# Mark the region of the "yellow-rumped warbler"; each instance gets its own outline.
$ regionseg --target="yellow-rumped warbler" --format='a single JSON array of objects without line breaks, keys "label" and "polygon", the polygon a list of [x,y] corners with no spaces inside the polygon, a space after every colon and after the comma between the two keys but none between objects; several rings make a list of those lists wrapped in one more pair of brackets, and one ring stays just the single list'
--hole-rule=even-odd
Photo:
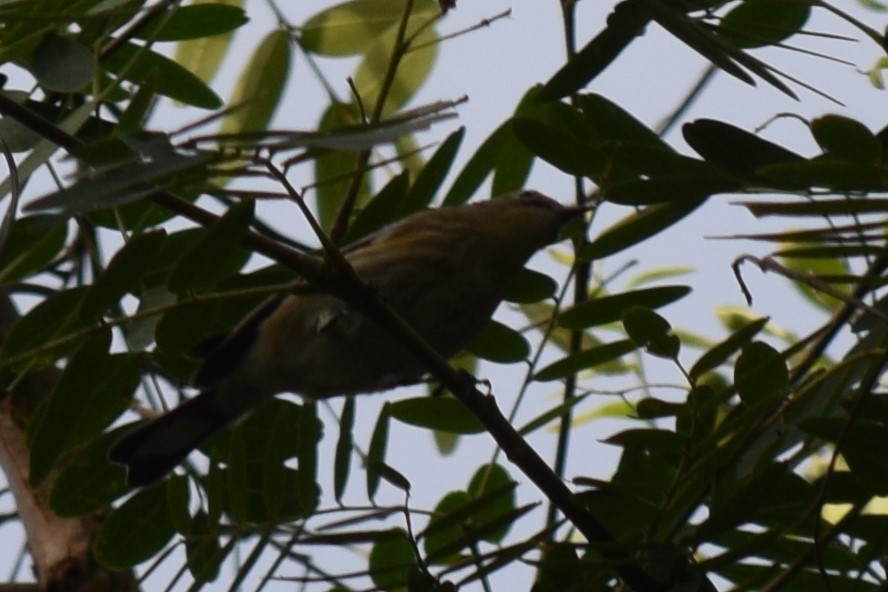
[{"label": "yellow-rumped warbler", "polygon": [[[192,382],[203,392],[170,412],[124,436],[111,448],[109,459],[128,466],[128,483],[142,487],[164,476],[212,434],[241,417],[270,396],[289,391],[311,399],[378,391],[417,381],[426,371],[413,354],[375,323],[332,295],[316,293],[273,297],[254,311],[206,357]],[[532,190],[466,206],[438,208],[419,212],[372,234],[344,249],[344,255],[359,277],[376,288],[381,299],[419,333],[441,356],[449,358],[459,352],[489,319],[500,302],[507,284],[537,250],[555,241],[564,224],[584,209],[565,206]]]}]

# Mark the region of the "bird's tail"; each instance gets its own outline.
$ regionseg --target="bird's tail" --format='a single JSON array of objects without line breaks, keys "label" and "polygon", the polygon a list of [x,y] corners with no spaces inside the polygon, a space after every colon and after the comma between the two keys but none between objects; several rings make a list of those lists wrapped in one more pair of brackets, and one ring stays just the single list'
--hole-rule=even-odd
[{"label": "bird's tail", "polygon": [[125,435],[113,445],[108,455],[110,461],[127,466],[127,483],[134,487],[142,487],[153,483],[163,477],[184,460],[189,454],[214,433],[238,418],[220,409],[212,390],[200,394],[161,416]]}]

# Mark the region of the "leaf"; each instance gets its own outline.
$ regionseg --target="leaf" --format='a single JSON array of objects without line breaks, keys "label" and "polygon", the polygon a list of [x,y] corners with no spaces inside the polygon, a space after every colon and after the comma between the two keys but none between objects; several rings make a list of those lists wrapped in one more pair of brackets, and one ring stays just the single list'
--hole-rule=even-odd
[{"label": "leaf", "polygon": [[[515,489],[518,485],[510,476],[507,470],[499,464],[490,463],[479,467],[470,481],[468,488],[468,493],[477,500],[492,500],[489,504],[482,506],[475,515],[474,520],[481,525],[490,524],[511,513],[516,509]],[[499,543],[509,531],[508,523],[500,529],[484,534],[483,540],[492,543]]]},{"label": "leaf", "polygon": [[[488,176],[493,172],[494,178],[491,195],[499,195],[503,192],[521,189],[530,171],[533,155],[517,141],[514,131],[514,117],[502,124],[476,149],[454,181],[443,201],[445,206],[462,204],[469,200]],[[522,98],[515,112],[516,117],[540,118],[542,111],[537,100],[539,88],[535,86],[528,90]]]},{"label": "leaf", "polygon": [[53,34],[45,36],[41,43],[31,56],[31,70],[40,85],[49,90],[62,93],[72,93],[79,90],[91,82],[95,73],[95,58],[90,50],[74,39]]},{"label": "leaf", "polygon": [[471,411],[461,402],[453,397],[445,396],[422,397],[399,400],[389,405],[390,416],[404,423],[433,430],[456,434],[475,434],[483,432],[485,428]]},{"label": "leaf", "polygon": [[546,101],[556,100],[571,94],[580,89],[599,75],[638,35],[642,34],[645,26],[650,20],[648,15],[631,0],[626,0],[616,5],[613,11],[608,17],[605,29],[596,36],[570,59],[544,86],[539,99]]},{"label": "leaf", "polygon": [[428,77],[437,57],[438,37],[433,27],[423,29],[411,43],[412,49],[399,61],[395,77],[387,90],[384,107],[380,111],[377,105],[389,70],[398,31],[397,27],[391,27],[382,33],[367,50],[354,76],[354,84],[368,113],[379,113],[384,116],[391,115],[401,109],[416,93]]},{"label": "leaf", "polygon": [[408,578],[408,572],[416,565],[416,558],[411,544],[407,538],[406,533],[399,529],[394,529],[398,536],[387,537],[377,540],[370,551],[368,562],[368,570],[375,587],[382,590],[402,590]]},{"label": "leaf", "polygon": [[687,445],[686,437],[669,430],[645,428],[636,428],[622,431],[604,440],[605,443],[621,447],[647,451],[656,454],[666,454],[681,453]]},{"label": "leaf", "polygon": [[391,403],[385,403],[382,408],[374,429],[368,449],[366,462],[368,467],[366,472],[367,484],[367,493],[369,499],[373,500],[379,485],[380,475],[377,471],[370,469],[373,465],[380,465],[384,464],[385,455],[388,442],[388,435]]},{"label": "leaf", "polygon": [[157,72],[157,92],[161,94],[186,104],[205,109],[216,109],[222,106],[222,101],[214,91],[187,69],[170,59],[145,47],[130,43],[124,43],[101,64],[110,72],[128,81],[139,84],[155,71]]},{"label": "leaf", "polygon": [[553,296],[558,288],[558,281],[543,273],[526,268],[522,269],[510,279],[503,299],[508,302],[525,304],[542,301]]},{"label": "leaf", "polygon": [[353,435],[356,401],[355,397],[346,397],[343,404],[343,408],[339,420],[339,435],[336,446],[334,459],[334,495],[337,502],[341,502],[348,480],[351,474],[351,462],[354,442]]},{"label": "leaf", "polygon": [[175,534],[175,527],[172,517],[172,510],[166,488],[188,487],[186,480],[181,477],[173,477],[165,482],[165,486],[152,487],[139,491],[122,505],[111,512],[102,523],[97,534],[94,550],[96,559],[104,566],[114,569],[123,569],[131,567],[156,555],[161,549]]},{"label": "leaf", "polygon": [[620,320],[627,311],[633,307],[640,306],[656,309],[682,298],[691,292],[691,288],[687,286],[676,285],[642,289],[608,296],[599,297],[577,305],[563,312],[558,319],[559,326],[576,330],[600,325]]},{"label": "leaf", "polygon": [[15,368],[27,368],[31,370],[50,364],[78,346],[87,336],[80,331],[89,325],[81,319],[78,311],[80,304],[88,290],[87,285],[49,295],[16,322],[0,347],[0,359],[7,368],[11,357],[29,356],[24,360],[20,360],[10,367]]},{"label": "leaf", "polygon": [[112,307],[127,293],[136,293],[141,286],[144,271],[150,268],[159,255],[162,246],[166,238],[166,233],[163,229],[133,236],[113,257],[106,268],[92,286],[84,299],[80,312],[84,320],[91,320],[99,316]]},{"label": "leaf", "polygon": [[37,483],[43,479],[63,453],[97,436],[128,408],[141,377],[141,362],[137,356],[130,354],[109,355],[110,332],[104,331],[93,335],[81,346],[68,363],[56,387],[39,408],[36,416],[29,429],[31,478]]},{"label": "leaf", "polygon": [[[196,583],[209,582],[214,580],[218,577],[221,565],[227,555],[227,549],[220,545],[218,529],[218,525],[211,524],[206,512],[199,510],[192,518],[187,538],[185,539],[186,563],[190,572]],[[233,537],[232,542],[238,540]]]},{"label": "leaf", "polygon": [[[883,496],[888,495],[888,457],[883,454],[885,440],[888,435],[888,426],[865,417],[859,417],[852,420],[846,417],[818,417],[805,420],[801,423],[801,429],[826,441],[836,443],[841,439],[841,454],[848,464],[856,480],[864,486],[872,495]],[[848,421],[854,421],[849,430],[845,427]]]},{"label": "leaf", "polygon": [[[356,174],[357,152],[344,150],[329,150],[321,152],[314,162],[314,174],[319,184],[315,189],[318,215],[318,219],[324,229],[330,229],[342,204],[351,182],[352,175]],[[354,126],[359,122],[355,106],[334,102],[328,106],[321,119],[319,131],[330,131],[347,126]],[[363,175],[356,206],[360,207],[369,196],[371,189],[369,176]]]},{"label": "leaf", "polygon": [[579,351],[571,354],[545,367],[535,374],[533,379],[542,382],[562,379],[601,364],[615,360],[636,349],[636,344],[630,340],[622,340]]},{"label": "leaf", "polygon": [[[177,44],[174,60],[187,70],[191,72],[200,80],[207,84],[211,82],[221,66],[222,62],[230,47],[234,31],[230,32],[181,42]],[[245,0],[193,0],[192,5],[209,3],[218,5],[222,4],[240,8]]]},{"label": "leaf", "polygon": [[[816,278],[838,277],[850,273],[848,258],[858,256],[878,256],[885,252],[883,248],[874,246],[876,250],[864,245],[855,244],[830,246],[813,243],[784,243],[775,254],[787,268],[795,272]],[[840,303],[838,299],[802,282],[792,282],[796,289],[811,303],[830,314],[835,310]]]},{"label": "leaf", "polygon": [[736,362],[734,372],[734,383],[741,400],[748,406],[753,406],[760,402],[782,397],[785,393],[789,383],[789,375],[786,363],[780,353],[768,344],[758,341],[744,346]]},{"label": "leaf", "polygon": [[650,237],[659,233],[687,216],[705,202],[705,198],[684,200],[651,205],[624,218],[603,232],[594,240],[580,249],[579,258],[585,260],[597,260],[624,250]]},{"label": "leaf", "polygon": [[229,103],[234,109],[225,114],[221,120],[219,134],[225,134],[258,131],[266,129],[279,104],[284,92],[291,68],[292,55],[290,35],[288,31],[281,29],[271,32],[263,38],[252,54],[238,80]]},{"label": "leaf", "polygon": [[9,284],[23,279],[44,269],[57,255],[65,245],[68,233],[67,224],[64,219],[53,215],[34,215],[16,219],[0,251],[0,284]]},{"label": "leaf", "polygon": [[754,48],[777,44],[800,31],[809,17],[811,6],[792,0],[747,0],[733,7],[721,20],[717,30],[718,34],[740,48]]},{"label": "leaf", "polygon": [[622,323],[627,334],[634,343],[643,348],[649,353],[656,356],[676,360],[680,349],[680,340],[672,331],[670,323],[663,317],[646,307],[636,306],[626,311],[622,318]]},{"label": "leaf", "polygon": [[707,119],[699,119],[682,125],[682,135],[691,147],[707,161],[727,171],[744,176],[754,176],[759,169],[769,165],[781,163],[801,162],[805,160],[802,156],[756,135],[722,121]]},{"label": "leaf", "polygon": [[688,374],[693,379],[699,378],[705,373],[718,367],[737,351],[752,340],[764,327],[769,320],[768,316],[760,319],[751,320],[744,326],[726,339],[712,347],[701,355],[691,368]]},{"label": "leaf", "polygon": [[606,201],[617,204],[636,206],[642,206],[666,202],[679,204],[684,203],[696,204],[715,194],[735,192],[743,188],[742,184],[715,172],[707,174],[669,174],[615,184],[608,187],[604,193]]},{"label": "leaf", "polygon": [[37,199],[26,206],[25,211],[58,210],[65,215],[93,212],[97,210],[114,208],[140,200],[175,182],[182,183],[186,180],[192,182],[204,179],[207,173],[206,168],[216,157],[209,154],[188,155],[177,152],[165,135],[154,134],[144,137],[126,137],[125,141],[141,153],[104,175],[84,177],[72,186]]},{"label": "leaf", "polygon": [[404,203],[407,207],[399,210],[399,217],[418,211],[430,205],[439,191],[452,165],[465,134],[465,127],[461,127],[448,136],[421,170],[405,198]]},{"label": "leaf", "polygon": [[249,252],[240,246],[240,239],[253,221],[254,211],[254,201],[248,200],[233,206],[207,230],[206,234],[178,260],[171,272],[168,282],[169,290],[180,293],[192,290],[200,290],[214,286],[219,280],[236,272],[249,259]]},{"label": "leaf", "polygon": [[[398,25],[404,15],[405,3],[388,0],[352,0],[326,9],[308,19],[300,28],[300,44],[305,50],[327,56],[343,56],[363,53],[378,40],[384,32]],[[440,14],[440,10],[432,0],[422,0],[414,3],[407,30],[409,36],[419,27]]]},{"label": "leaf", "polygon": [[57,478],[53,483],[50,499],[50,507],[61,517],[80,517],[101,511],[107,511],[113,501],[131,490],[126,483],[125,467],[108,461],[108,450],[132,425],[126,425],[102,435],[65,457],[65,461]]},{"label": "leaf", "polygon": [[404,171],[390,180],[358,213],[351,225],[343,244],[351,244],[388,224],[394,223],[405,208],[409,187],[410,180],[408,171]]},{"label": "leaf", "polygon": [[480,358],[499,363],[512,363],[525,360],[530,352],[530,347],[526,339],[518,332],[503,324],[491,319],[473,338],[467,347],[470,352]]},{"label": "leaf", "polygon": [[879,140],[865,125],[858,121],[847,117],[836,115],[826,115],[815,119],[811,123],[811,132],[825,154],[830,158],[843,160],[853,163],[878,164],[882,162],[883,149]]},{"label": "leaf", "polygon": [[675,154],[674,149],[661,138],[659,134],[651,129],[617,104],[601,95],[593,93],[585,93],[578,97],[577,102],[586,120],[596,131],[602,142],[607,141],[618,142],[623,145],[632,144],[660,150]]},{"label": "leaf", "polygon": [[607,164],[604,156],[595,145],[547,123],[527,118],[516,118],[513,123],[513,129],[516,136],[532,153],[569,175],[587,177],[598,180],[605,169]]},{"label": "leaf", "polygon": [[156,41],[176,41],[198,39],[228,33],[240,27],[249,21],[244,10],[235,4],[228,4],[223,0],[215,0],[211,2],[200,2],[183,6],[177,4],[170,14],[157,17],[147,26],[136,31],[134,38]]}]

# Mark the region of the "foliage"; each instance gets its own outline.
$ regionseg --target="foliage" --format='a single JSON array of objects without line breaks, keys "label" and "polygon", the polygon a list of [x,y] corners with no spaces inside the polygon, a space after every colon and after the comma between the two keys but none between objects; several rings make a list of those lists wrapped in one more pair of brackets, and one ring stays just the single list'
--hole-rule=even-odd
[{"label": "foliage", "polygon": [[[282,20],[257,45],[229,102],[219,97],[212,78],[248,14],[238,1],[175,2],[26,0],[0,3],[0,59],[26,71],[30,84],[0,90],[0,130],[5,152],[22,153],[2,189],[8,207],[0,232],[2,296],[26,312],[2,320],[0,362],[7,412],[28,433],[28,480],[15,501],[34,487],[56,515],[97,526],[87,542],[101,568],[150,572],[157,564],[180,561],[169,583],[190,578],[195,589],[220,577],[220,565],[237,562],[236,584],[250,577],[263,586],[299,568],[322,589],[444,590],[488,583],[493,574],[528,561],[536,572],[532,590],[673,589],[853,590],[884,586],[885,516],[867,505],[888,492],[888,407],[881,385],[888,358],[888,314],[882,290],[888,268],[883,227],[888,187],[888,127],[876,132],[849,116],[825,114],[806,123],[819,152],[807,157],[729,122],[704,119],[683,122],[682,136],[696,155],[684,154],[614,101],[585,89],[651,26],[658,26],[723,73],[791,96],[842,89],[806,89],[749,50],[780,46],[801,36],[815,7],[885,49],[881,33],[825,4],[791,0],[622,0],[583,48],[573,39],[574,2],[563,2],[569,57],[545,84],[528,89],[513,113],[478,147],[468,147],[449,121],[460,101],[413,105],[413,98],[433,71],[447,11],[431,0],[353,0],[321,9],[303,24]],[[186,355],[207,338],[231,327],[263,299],[288,287],[312,240],[281,235],[270,222],[283,211],[302,216],[306,200],[332,243],[344,244],[432,203],[459,204],[480,193],[487,179],[494,195],[519,189],[538,160],[577,180],[577,201],[603,209],[631,206],[631,213],[591,238],[576,228],[561,267],[523,274],[508,293],[526,328],[493,321],[456,363],[471,371],[482,359],[504,364],[519,377],[518,399],[535,384],[560,384],[562,398],[517,429],[522,437],[556,428],[555,479],[563,482],[566,457],[587,452],[567,445],[577,417],[621,416],[629,425],[600,444],[620,448],[615,474],[580,476],[565,500],[545,486],[518,496],[519,469],[494,455],[429,508],[412,507],[405,498],[421,475],[403,474],[385,462],[398,424],[433,432],[444,456],[460,439],[492,428],[485,411],[448,396],[410,397],[384,404],[377,418],[356,417],[354,400],[343,403],[333,457],[318,457],[325,430],[314,403],[275,400],[203,446],[194,460],[158,487],[128,492],[122,471],[104,458],[135,395],[141,416],[161,410],[160,397],[184,388],[196,363]],[[669,322],[668,304],[695,295],[668,269],[616,291],[600,270],[617,268],[638,243],[674,232],[676,223],[723,194],[746,194],[741,206],[758,218],[791,217],[797,229],[746,236],[773,245],[773,258],[741,258],[793,281],[829,318],[799,338],[751,315],[725,315],[726,336],[700,339]],[[331,96],[314,130],[272,128],[295,63],[310,64],[324,85],[323,57],[356,57],[350,98]],[[157,103],[170,99],[194,111],[195,127],[170,133],[153,117]],[[358,569],[324,570],[313,551],[347,547],[366,551]],[[651,358],[667,359],[682,382],[660,390],[646,376]],[[14,395],[42,372],[58,369],[53,385],[23,404]],[[58,180],[58,190],[31,196],[28,181],[47,170]],[[603,403],[593,395],[603,379],[619,381],[626,394]],[[502,451],[536,484],[549,478],[507,448]],[[445,138],[434,150],[421,147],[416,134],[431,127]],[[345,491],[364,475],[365,503],[346,502]],[[404,503],[374,503],[383,485],[404,493]],[[312,177],[311,191],[296,191],[286,179],[296,172]],[[366,445],[354,434],[357,421],[376,424]]]}]

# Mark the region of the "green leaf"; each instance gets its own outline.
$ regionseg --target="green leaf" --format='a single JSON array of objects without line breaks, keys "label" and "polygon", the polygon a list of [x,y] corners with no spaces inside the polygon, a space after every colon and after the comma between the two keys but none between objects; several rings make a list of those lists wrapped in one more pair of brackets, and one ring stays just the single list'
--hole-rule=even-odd
[{"label": "green leaf", "polygon": [[120,116],[114,134],[135,134],[146,125],[151,108],[156,104],[157,96],[157,76],[155,71],[147,76],[129,102],[124,111]]},{"label": "green leaf", "polygon": [[[493,170],[493,178],[490,187],[490,196],[497,196],[520,190],[525,187],[534,162],[534,155],[515,137],[514,118],[504,123],[508,130],[507,135],[510,139],[500,147]],[[548,107],[537,100],[541,85],[531,86],[521,99],[515,111],[515,117],[521,117],[535,119],[544,119]]]},{"label": "green leaf", "polygon": [[644,29],[649,20],[645,10],[640,10],[635,2],[623,1],[616,5],[612,13],[608,16],[606,26],[603,30],[569,60],[545,85],[540,95],[540,100],[551,101],[570,95],[583,87],[599,75]]},{"label": "green leaf", "polygon": [[23,279],[43,269],[54,259],[64,246],[67,238],[67,224],[64,219],[51,215],[34,215],[16,219],[0,251],[0,284],[9,284]]},{"label": "green leaf", "polygon": [[405,208],[410,182],[408,171],[403,171],[388,182],[358,213],[354,221],[350,226],[344,244],[350,244],[364,237],[388,224],[395,222]]},{"label": "green leaf", "polygon": [[786,363],[780,353],[770,345],[760,341],[751,343],[743,347],[735,365],[734,374],[734,383],[741,400],[748,406],[753,406],[760,402],[779,398],[784,395],[789,383],[789,374]]},{"label": "green leaf", "polygon": [[[479,467],[470,481],[468,488],[468,493],[477,500],[491,500],[489,504],[481,506],[473,519],[480,525],[490,524],[511,513],[516,509],[515,489],[518,485],[510,476],[507,470],[499,464],[490,463]],[[501,528],[491,532],[486,532],[482,538],[486,541],[492,543],[499,543],[509,531],[509,525],[507,524]]]},{"label": "green leaf", "polygon": [[26,206],[25,211],[59,210],[66,215],[78,214],[113,208],[141,200],[165,187],[175,183],[195,182],[205,179],[207,174],[206,168],[216,157],[209,154],[182,154],[175,149],[164,134],[148,134],[144,136],[123,136],[121,140],[139,154],[119,164],[103,175],[85,176],[72,186],[39,198]]},{"label": "green leaf", "polygon": [[680,340],[672,331],[670,323],[663,317],[646,307],[637,306],[626,311],[622,318],[622,323],[630,339],[649,353],[656,356],[676,360],[680,349]]},{"label": "green leaf", "polygon": [[72,38],[51,34],[44,37],[43,41],[31,56],[31,70],[40,85],[49,90],[62,93],[71,93],[76,92],[91,82],[95,74],[96,59],[88,48]]},{"label": "green leaf", "polygon": [[430,205],[439,191],[452,165],[465,134],[465,127],[461,127],[456,131],[450,134],[439,147],[423,168],[410,188],[405,200],[406,209],[401,209],[400,214],[405,215],[418,211]]},{"label": "green leaf", "polygon": [[[775,254],[785,266],[795,272],[815,278],[825,278],[842,276],[850,273],[848,258],[859,256],[880,256],[885,250],[875,245],[876,251],[867,245],[856,244],[842,245],[819,245],[815,243],[785,243]],[[793,282],[794,287],[811,303],[830,314],[839,306],[840,300],[802,282]]]},{"label": "green leaf", "polygon": [[624,145],[640,145],[674,154],[674,150],[658,134],[617,104],[601,95],[593,93],[579,95],[577,102],[585,119],[596,131],[602,142],[607,140]]},{"label": "green leaf", "polygon": [[[819,159],[804,162],[769,165],[759,169],[758,174],[774,183],[779,183],[781,188],[807,191],[811,188],[822,187],[838,191],[860,191],[869,192],[884,191],[888,186],[888,167],[880,164],[850,162],[846,160]],[[803,204],[815,207],[824,207],[824,202],[819,200],[814,202],[801,202],[796,206]],[[850,204],[859,203],[866,200],[846,200]],[[867,208],[863,206],[864,212],[879,207],[874,205]],[[786,204],[774,203],[778,207]],[[828,203],[832,200],[824,200]]]},{"label": "green leaf", "polygon": [[[320,490],[315,481],[312,453],[304,448],[316,448],[320,435],[312,405],[303,406],[281,399],[272,399],[262,404],[235,429],[218,434],[200,448],[211,458],[227,460],[227,470],[223,471],[223,478],[228,487],[225,503],[234,520],[241,524],[251,524],[259,522],[291,520],[308,515],[315,507]],[[298,469],[289,468],[285,461],[297,457]]]},{"label": "green leaf", "polygon": [[409,571],[416,565],[416,559],[412,546],[407,537],[406,533],[399,529],[394,529],[398,536],[386,537],[377,540],[372,547],[368,560],[368,570],[375,587],[382,590],[402,590],[407,580]]},{"label": "green leaf", "polygon": [[601,364],[615,360],[637,348],[636,343],[628,339],[606,344],[579,351],[571,354],[545,367],[535,374],[533,379],[542,382],[562,379]]},{"label": "green leaf", "polygon": [[740,48],[752,48],[775,45],[800,31],[809,17],[811,6],[794,0],[745,0],[734,7],[721,19],[717,30],[718,34]]},{"label": "green leaf", "polygon": [[815,139],[827,156],[833,159],[838,159],[858,164],[878,164],[882,162],[882,147],[880,141],[865,125],[858,121],[847,117],[836,115],[827,115],[814,119],[811,123],[811,131]]},{"label": "green leaf", "polygon": [[[177,43],[174,60],[187,70],[191,72],[200,80],[207,84],[211,82],[220,68],[224,58],[230,48],[234,31],[230,32]],[[197,5],[206,3],[217,4],[224,4],[228,6],[239,7],[243,6],[244,0],[193,0],[192,5]]]},{"label": "green leaf", "polygon": [[280,102],[290,73],[292,56],[289,31],[281,30],[273,31],[264,37],[252,54],[238,80],[228,104],[234,108],[221,119],[219,134],[225,134],[259,131],[266,129]]},{"label": "green leaf", "polygon": [[[888,425],[863,417],[859,417],[852,420],[846,417],[821,417],[804,420],[801,425],[802,429],[826,441],[836,443],[841,439],[841,454],[848,464],[856,480],[862,484],[872,495],[883,496],[888,495],[888,457],[884,453],[884,443],[888,434]],[[850,421],[854,421],[849,430],[845,424]]]},{"label": "green leaf", "polygon": [[108,342],[105,334],[97,333],[81,347],[68,363],[55,389],[41,406],[29,432],[31,443],[31,474],[34,479],[42,479],[61,454],[97,436],[129,407],[133,394],[141,379],[142,360],[135,354],[114,354],[109,356],[107,352]]},{"label": "green leaf", "polygon": [[[489,175],[494,172],[493,195],[498,195],[503,191],[511,191],[521,188],[528,175],[532,161],[532,154],[518,142],[514,132],[514,117],[502,124],[477,148],[455,180],[443,201],[443,205],[456,205],[464,203],[470,199]],[[521,99],[515,113],[516,117],[539,118],[542,111],[537,101],[538,87],[532,87]]]},{"label": "green leaf", "polygon": [[563,312],[559,317],[558,321],[560,326],[571,329],[583,329],[620,320],[629,309],[638,306],[642,306],[654,309],[659,308],[682,298],[691,292],[691,288],[687,286],[676,285],[642,289],[608,296],[599,297],[577,305]]},{"label": "green leaf", "polygon": [[702,354],[690,369],[689,376],[694,380],[705,373],[718,367],[737,351],[748,343],[762,330],[770,319],[766,317],[750,321],[743,327],[724,340]]},{"label": "green leaf", "polygon": [[[221,565],[227,555],[227,549],[221,546],[219,539],[218,525],[210,523],[207,513],[201,510],[195,513],[192,519],[188,534],[185,540],[186,562],[189,570],[196,583],[213,581],[218,577]],[[232,543],[238,539],[231,538]]]},{"label": "green leaf", "polygon": [[[404,2],[388,0],[352,0],[326,9],[308,19],[300,28],[300,45],[307,51],[329,56],[344,56],[364,53],[388,30],[398,25],[402,18],[406,6]],[[423,0],[414,2],[407,31],[409,35],[416,31],[418,27],[439,15],[440,10],[433,0]]]},{"label": "green leaf", "polygon": [[[387,90],[384,108],[380,111],[383,116],[394,114],[404,106],[416,93],[428,77],[437,57],[438,37],[434,29],[429,27],[418,34],[411,44],[418,48],[410,51],[400,60],[394,80]],[[392,57],[397,35],[397,26],[384,31],[366,53],[354,76],[354,83],[360,97],[368,112],[375,113],[378,109],[377,105]]]},{"label": "green leaf", "polygon": [[166,237],[166,230],[155,231],[133,236],[113,257],[103,272],[95,282],[85,297],[80,311],[84,320],[91,320],[99,316],[112,307],[127,293],[137,293],[143,280],[143,273],[156,261]]},{"label": "green leaf", "polygon": [[543,273],[526,268],[522,268],[517,274],[510,279],[504,297],[504,301],[524,304],[542,301],[553,296],[558,288],[557,281]]},{"label": "green leaf", "polygon": [[712,195],[739,191],[743,186],[738,181],[727,178],[723,175],[714,172],[709,174],[670,174],[643,179],[619,183],[609,186],[604,193],[607,202],[623,205],[642,206],[666,202],[679,204],[684,203],[696,204]]},{"label": "green leaf", "polygon": [[75,348],[85,339],[86,335],[79,332],[89,325],[80,318],[79,306],[88,290],[88,285],[51,294],[33,308],[15,323],[0,347],[0,361],[7,365],[11,357],[28,355],[28,359],[18,361],[13,368],[26,368],[30,370],[50,364]]},{"label": "green leaf", "polygon": [[456,434],[474,434],[483,432],[485,428],[471,411],[461,402],[453,397],[445,396],[423,397],[405,399],[392,403],[389,408],[390,416],[410,425]]},{"label": "green leaf", "polygon": [[651,452],[658,454],[669,454],[682,452],[687,444],[686,438],[680,434],[669,430],[646,428],[635,428],[622,431],[604,440],[607,444]]},{"label": "green leaf", "polygon": [[654,235],[671,226],[687,216],[705,202],[705,198],[662,203],[649,206],[624,218],[603,232],[592,242],[582,247],[579,253],[580,258],[586,260],[597,260],[624,250]]},{"label": "green leaf", "polygon": [[173,477],[165,482],[165,486],[157,486],[141,490],[109,514],[100,526],[94,548],[95,557],[102,565],[114,569],[125,569],[154,557],[175,534],[175,528],[166,487],[188,487],[184,477]]},{"label": "green leaf", "polygon": [[334,465],[334,497],[340,504],[351,473],[351,462],[354,442],[353,433],[356,402],[354,397],[346,397],[343,406],[342,412],[339,419],[339,437],[336,445]]},{"label": "green leaf", "polygon": [[182,6],[177,4],[170,15],[163,15],[155,19],[147,26],[136,31],[134,37],[145,40],[162,41],[177,41],[195,39],[213,36],[230,32],[247,23],[249,20],[244,10],[238,6],[226,4],[218,2],[205,2]]},{"label": "green leaf", "polygon": [[754,176],[757,170],[768,165],[791,162],[801,162],[805,160],[801,155],[730,124],[717,120],[699,119],[685,124],[682,128],[683,137],[693,149],[707,161],[727,171],[743,176]]},{"label": "green leaf", "polygon": [[94,439],[85,446],[76,450],[66,457],[60,473],[54,482],[50,498],[50,506],[60,517],[76,517],[89,515],[95,512],[107,510],[112,501],[131,490],[125,480],[125,467],[108,461],[108,450],[124,433],[130,430],[131,425],[125,425]]},{"label": "green leaf", "polygon": [[587,177],[598,180],[602,172],[606,169],[607,161],[596,145],[547,123],[527,118],[516,118],[513,122],[513,129],[516,136],[532,153],[569,175]]},{"label": "green leaf", "polygon": [[367,492],[368,498],[373,499],[379,486],[380,474],[371,468],[374,465],[380,465],[384,464],[388,439],[390,412],[391,403],[385,403],[377,420],[371,439],[367,454]]},{"label": "green leaf", "polygon": [[180,293],[188,291],[205,289],[213,286],[221,279],[230,275],[239,270],[249,257],[249,252],[240,246],[240,239],[253,221],[254,211],[254,201],[248,200],[234,205],[208,229],[204,237],[183,255],[172,270],[167,284],[171,291]]},{"label": "green leaf", "polygon": [[467,347],[470,352],[480,358],[499,363],[512,363],[525,360],[529,354],[530,347],[526,339],[518,332],[503,324],[491,319],[479,333],[475,335]]},{"label": "green leaf", "polygon": [[192,106],[207,109],[216,109],[222,106],[223,102],[213,90],[191,72],[172,60],[143,46],[130,43],[124,43],[102,63],[108,71],[130,82],[141,84],[153,71],[157,71],[157,93]]},{"label": "green leaf", "polygon": [[[342,150],[323,150],[314,161],[314,174],[319,186],[315,188],[318,219],[324,229],[331,229],[350,185],[358,163],[356,151]],[[357,125],[359,121],[356,108],[348,104],[333,102],[328,106],[321,119],[318,131],[328,132],[344,127]],[[360,207],[370,194],[370,182],[368,176],[364,175],[362,181],[356,206]]]}]

